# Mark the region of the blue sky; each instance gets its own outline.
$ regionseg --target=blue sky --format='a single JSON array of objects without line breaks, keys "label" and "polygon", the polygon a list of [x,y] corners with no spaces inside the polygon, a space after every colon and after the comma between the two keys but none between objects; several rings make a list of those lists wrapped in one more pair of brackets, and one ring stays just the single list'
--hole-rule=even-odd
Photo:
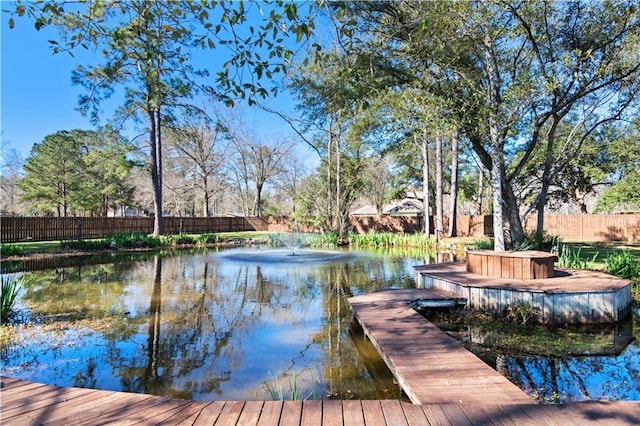
[{"label": "blue sky", "polygon": [[[2,21],[0,30],[1,46],[1,87],[1,104],[0,102],[2,155],[15,148],[23,159],[27,158],[34,143],[40,143],[45,136],[60,130],[81,129],[92,129],[96,127],[76,109],[78,97],[85,89],[71,84],[71,73],[77,64],[97,64],[101,59],[91,52],[83,50],[74,51],[74,58],[65,52],[53,56],[47,40],[58,38],[55,30],[48,28],[39,31],[35,30],[30,20],[17,18],[15,29],[8,29],[8,14],[2,13]],[[292,132],[284,122],[274,116],[247,108],[243,108],[248,126],[267,141],[287,135],[287,139],[291,138]],[[291,110],[293,102],[289,96],[283,95],[269,102],[280,109]],[[102,125],[118,104],[115,100],[103,104]]]},{"label": "blue sky", "polygon": [[1,122],[2,152],[12,148],[18,150],[24,158],[28,155],[33,144],[41,141],[47,135],[59,130],[78,128],[93,128],[88,119],[83,117],[75,108],[81,88],[71,86],[71,71],[81,57],[73,58],[66,54],[53,55],[48,46],[48,39],[55,37],[55,32],[48,30],[36,31],[31,23],[25,20],[19,21],[17,27],[10,31],[7,24],[8,16],[3,12],[0,34],[1,40]]}]

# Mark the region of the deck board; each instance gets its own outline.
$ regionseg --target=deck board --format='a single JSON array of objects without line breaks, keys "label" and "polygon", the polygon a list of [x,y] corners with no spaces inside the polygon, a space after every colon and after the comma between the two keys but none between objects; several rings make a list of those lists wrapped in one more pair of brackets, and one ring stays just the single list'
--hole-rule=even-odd
[{"label": "deck board", "polygon": [[[264,426],[277,425],[285,426],[306,424],[311,426],[354,425],[390,425],[455,425],[468,424],[525,425],[529,424],[578,425],[590,424],[611,425],[640,424],[640,402],[574,402],[559,406],[535,404],[495,404],[492,396],[482,403],[457,403],[416,405],[395,400],[371,401],[231,401],[200,402],[148,395],[75,388],[59,388],[47,385],[43,387],[59,389],[61,398],[53,398],[45,409],[40,405],[44,400],[36,398],[37,390],[44,386],[30,386],[29,382],[2,377],[0,395],[0,424],[22,426],[47,424],[86,425],[111,424],[115,425],[140,424],[189,425],[227,425],[256,424]],[[19,388],[22,392],[26,403],[15,400],[7,403],[4,394],[14,394]],[[68,401],[62,398],[69,392],[79,393],[83,395]]]},{"label": "deck board", "polygon": [[431,289],[405,289],[381,291],[354,297],[349,299],[354,315],[400,385],[412,402],[417,404],[458,402],[482,402],[490,394],[496,404],[536,404],[523,391],[463,347],[454,339],[440,330],[413,309],[407,306],[407,302],[422,297],[437,297]]}]

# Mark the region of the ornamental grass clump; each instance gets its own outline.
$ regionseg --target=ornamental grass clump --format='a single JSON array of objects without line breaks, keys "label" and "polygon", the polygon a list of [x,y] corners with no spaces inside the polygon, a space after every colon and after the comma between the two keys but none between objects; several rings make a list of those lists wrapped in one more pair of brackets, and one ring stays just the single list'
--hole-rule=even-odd
[{"label": "ornamental grass clump", "polygon": [[0,318],[3,323],[9,320],[14,313],[13,308],[19,294],[24,285],[24,277],[12,278],[6,276],[1,278],[0,289],[0,308],[1,306]]},{"label": "ornamental grass clump", "polygon": [[628,249],[623,251],[616,251],[609,254],[605,260],[605,272],[612,275],[627,279],[631,279],[640,277],[640,262],[633,260]]},{"label": "ornamental grass clump", "polygon": [[582,258],[581,253],[581,249],[579,248],[575,250],[568,246],[564,245],[560,248],[560,253],[558,257],[557,266],[565,268],[574,269],[593,269],[593,264],[594,264],[599,253],[595,253],[590,262]]}]

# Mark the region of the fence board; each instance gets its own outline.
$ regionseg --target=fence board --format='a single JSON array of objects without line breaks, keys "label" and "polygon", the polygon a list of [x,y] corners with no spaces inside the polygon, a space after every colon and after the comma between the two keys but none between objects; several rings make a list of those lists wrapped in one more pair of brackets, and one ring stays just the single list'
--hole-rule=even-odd
[{"label": "fence board", "polygon": [[[0,217],[0,241],[4,243],[61,240],[101,238],[114,233],[136,232],[152,233],[153,228],[153,217],[16,217]],[[560,237],[565,240],[594,241],[640,241],[640,215],[622,214],[614,215],[546,215],[544,223],[546,234]],[[166,234],[249,231],[286,232],[290,230],[289,220],[285,217],[164,217],[164,226]],[[419,216],[383,216],[351,216],[350,221],[351,228],[359,233],[384,232],[417,233],[423,229],[423,218]],[[484,215],[479,216],[459,215],[457,219],[458,236],[493,236],[492,216]],[[536,222],[535,216],[530,216],[524,221],[523,226],[527,232],[535,232]],[[430,215],[429,220],[432,225],[434,220]],[[300,229],[307,230],[303,225]]]},{"label": "fence board", "polygon": [[[38,241],[68,240],[100,238],[119,233],[138,232],[151,233],[153,229],[153,217],[148,217],[1,217],[0,221],[1,243],[8,243]],[[221,232],[248,231],[264,231],[283,232],[289,229],[287,218],[237,217],[164,217],[163,222],[164,230],[166,234]]]}]

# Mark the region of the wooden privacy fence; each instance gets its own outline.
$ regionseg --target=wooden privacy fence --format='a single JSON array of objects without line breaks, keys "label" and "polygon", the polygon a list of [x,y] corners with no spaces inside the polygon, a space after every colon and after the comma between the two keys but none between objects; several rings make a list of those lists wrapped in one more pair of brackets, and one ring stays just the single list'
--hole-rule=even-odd
[{"label": "wooden privacy fence", "polygon": [[[153,229],[153,217],[69,217],[65,218],[51,217],[0,217],[0,242],[5,243],[33,241],[64,240],[83,238],[100,238],[112,234],[128,232],[140,232],[151,233]],[[545,215],[544,230],[549,236],[558,236],[564,240],[591,241],[640,241],[640,214],[618,214],[616,215]],[[288,218],[282,217],[164,217],[164,226],[166,234],[249,231],[285,232],[290,230]],[[386,232],[414,233],[423,230],[423,218],[419,216],[399,216],[384,215],[380,216],[350,216],[350,226],[357,233]],[[492,216],[488,215],[471,216],[467,215],[459,215],[456,223],[458,236],[493,236]],[[528,217],[523,224],[527,232],[534,232],[536,227],[536,217]],[[432,233],[433,233],[433,216],[429,217]],[[445,218],[444,228],[448,229],[448,218]]]},{"label": "wooden privacy fence", "polygon": [[[0,221],[1,243],[8,243],[34,241],[43,241],[99,238],[118,233],[138,232],[151,233],[153,229],[153,217],[1,217]],[[168,234],[191,233],[197,234],[210,232],[261,231],[283,232],[289,229],[286,218],[260,217],[163,217],[164,232]]]},{"label": "wooden privacy fence", "polygon": [[[565,240],[588,241],[640,241],[640,214],[611,214],[607,215],[544,215],[544,230],[547,235],[554,236],[559,236]],[[527,232],[534,232],[536,228],[536,220],[536,215],[527,217],[523,225]]]},{"label": "wooden privacy fence", "polygon": [[[424,221],[422,216],[404,216],[383,215],[379,216],[354,216],[350,217],[350,223],[353,229],[358,233],[365,234],[371,232],[389,232],[416,233],[424,231]],[[493,235],[493,220],[492,216],[486,215],[461,215],[456,217],[456,224],[457,236],[473,236],[477,237]],[[434,234],[434,217],[429,215],[429,221],[431,234]],[[447,230],[449,225],[449,220],[446,216],[444,219],[444,229]]]}]

